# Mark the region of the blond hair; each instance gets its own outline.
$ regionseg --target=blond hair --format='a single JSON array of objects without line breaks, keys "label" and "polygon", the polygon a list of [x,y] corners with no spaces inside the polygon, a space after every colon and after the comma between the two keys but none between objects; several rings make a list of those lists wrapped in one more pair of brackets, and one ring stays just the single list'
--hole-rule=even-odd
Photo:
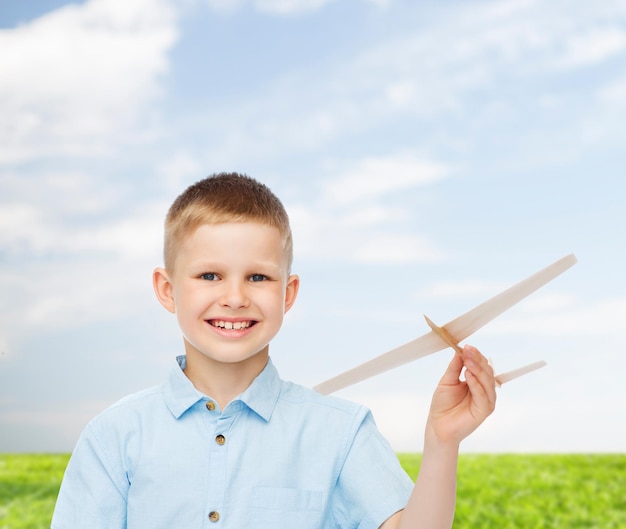
[{"label": "blond hair", "polygon": [[282,203],[267,186],[244,174],[234,173],[219,173],[210,176],[188,187],[172,204],[167,214],[165,222],[164,253],[164,265],[167,270],[172,271],[178,249],[186,237],[190,235],[202,224],[217,224],[231,222],[256,222],[275,227],[279,230],[284,242],[284,248],[288,261],[288,270],[290,270],[293,257],[293,246],[291,230],[288,215]]}]

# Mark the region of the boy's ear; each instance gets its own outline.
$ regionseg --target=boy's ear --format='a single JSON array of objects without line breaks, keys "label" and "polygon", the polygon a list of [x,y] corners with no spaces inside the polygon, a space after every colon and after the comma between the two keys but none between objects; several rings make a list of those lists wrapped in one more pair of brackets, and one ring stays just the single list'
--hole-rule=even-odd
[{"label": "boy's ear", "polygon": [[295,302],[299,288],[300,281],[299,276],[295,275],[290,275],[287,280],[287,284],[285,298],[285,307],[284,311],[285,313],[292,307]]},{"label": "boy's ear", "polygon": [[156,268],[153,273],[153,287],[157,298],[163,307],[167,309],[170,313],[175,313],[175,303],[172,284],[169,278],[169,276],[166,270],[162,268]]}]

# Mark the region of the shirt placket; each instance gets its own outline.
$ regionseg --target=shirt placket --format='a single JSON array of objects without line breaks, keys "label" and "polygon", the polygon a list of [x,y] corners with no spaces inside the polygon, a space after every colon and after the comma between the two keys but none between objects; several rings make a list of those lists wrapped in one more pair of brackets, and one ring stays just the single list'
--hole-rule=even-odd
[{"label": "shirt placket", "polygon": [[205,528],[216,529],[228,526],[228,514],[225,510],[225,502],[228,477],[228,460],[229,446],[231,439],[231,427],[235,417],[233,413],[220,413],[219,409],[215,403],[209,400],[206,404],[206,408],[212,419],[210,432],[208,440],[209,462],[208,491]]}]

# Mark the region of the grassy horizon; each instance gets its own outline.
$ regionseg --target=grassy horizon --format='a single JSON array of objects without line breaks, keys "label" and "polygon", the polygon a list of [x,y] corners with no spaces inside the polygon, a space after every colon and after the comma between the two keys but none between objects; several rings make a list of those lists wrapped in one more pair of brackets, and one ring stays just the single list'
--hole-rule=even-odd
[{"label": "grassy horizon", "polygon": [[[626,454],[460,454],[458,473],[458,498],[454,529],[626,529]],[[0,529],[36,529],[49,528],[54,504],[69,454],[0,454]],[[412,479],[416,478],[422,454],[400,453],[399,458],[403,466]]]}]

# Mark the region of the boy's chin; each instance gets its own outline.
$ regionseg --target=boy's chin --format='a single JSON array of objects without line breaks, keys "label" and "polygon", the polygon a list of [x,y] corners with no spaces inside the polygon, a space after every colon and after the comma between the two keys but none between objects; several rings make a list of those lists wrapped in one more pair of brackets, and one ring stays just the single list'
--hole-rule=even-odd
[{"label": "boy's chin", "polygon": [[268,347],[255,352],[243,352],[228,354],[228,352],[215,353],[211,352],[200,351],[194,348],[187,350],[187,360],[217,365],[227,365],[232,366],[252,364],[263,363],[267,362],[269,355]]}]

